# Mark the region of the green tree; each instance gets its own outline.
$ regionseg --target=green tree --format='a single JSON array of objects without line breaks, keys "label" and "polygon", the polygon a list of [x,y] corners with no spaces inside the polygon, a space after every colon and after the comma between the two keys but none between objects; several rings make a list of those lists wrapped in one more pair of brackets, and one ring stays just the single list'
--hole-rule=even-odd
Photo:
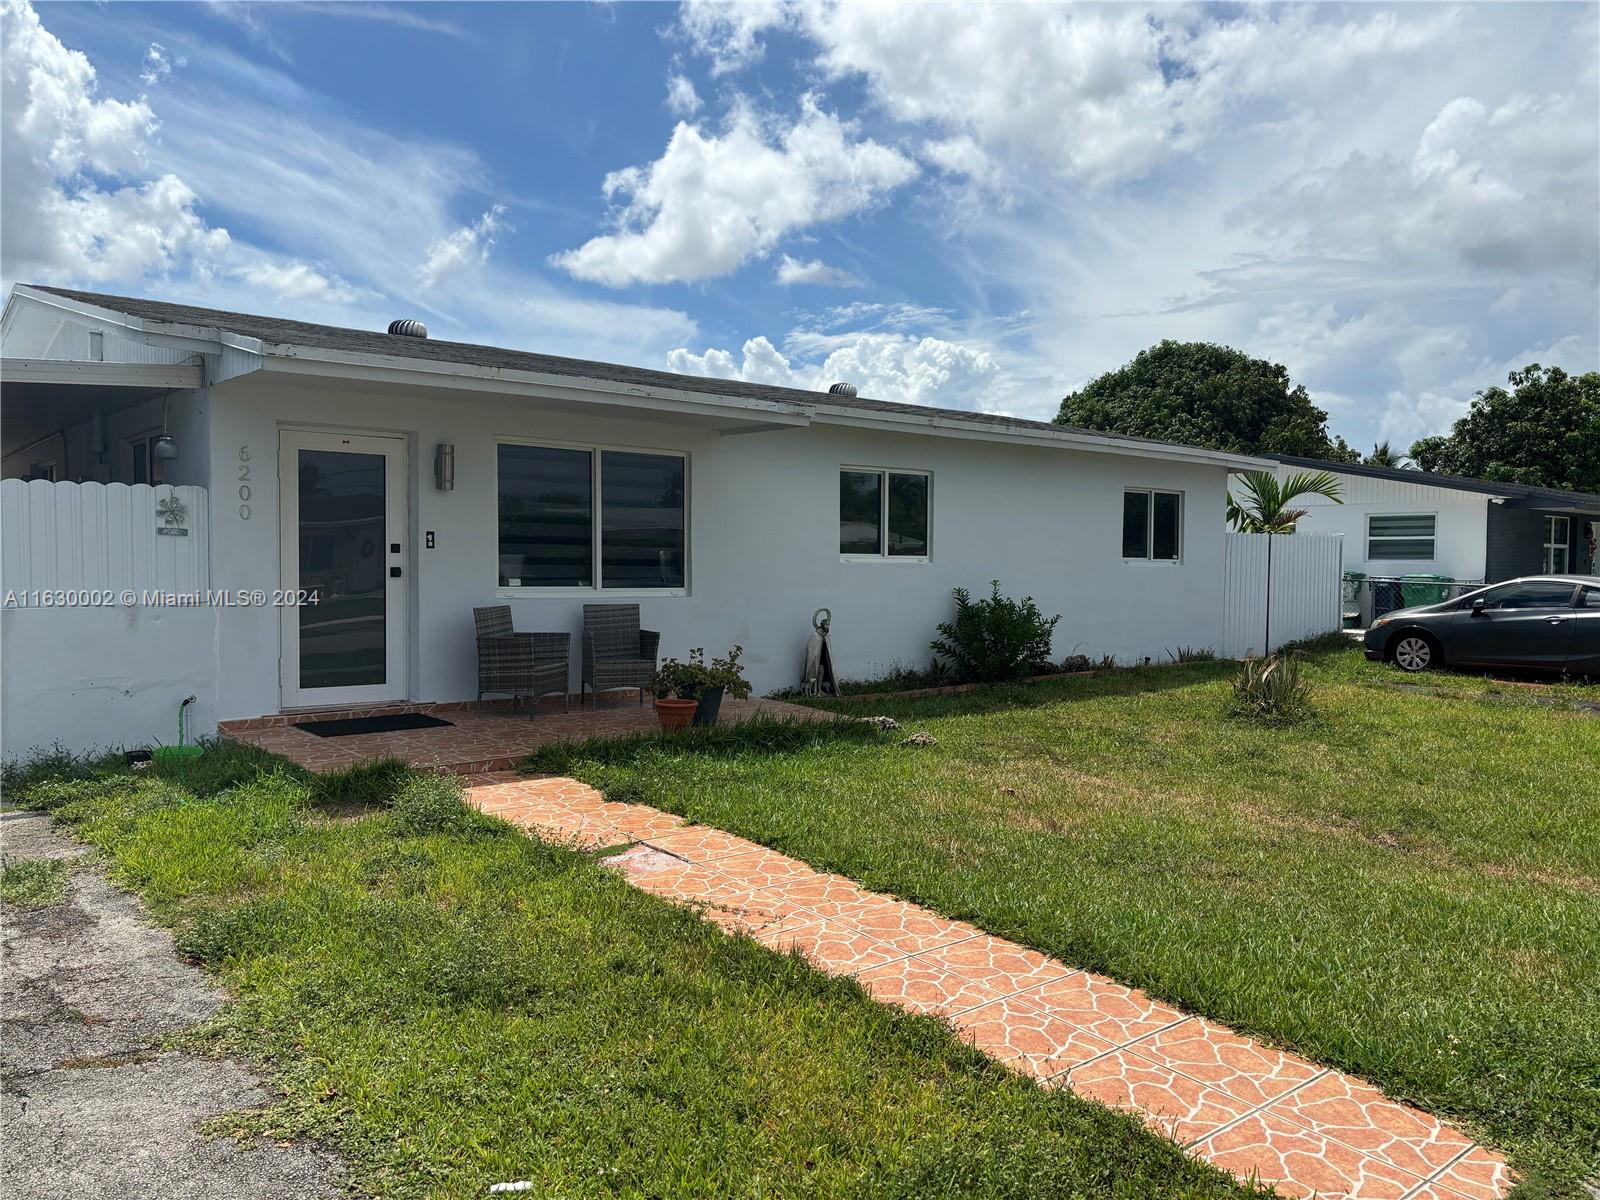
[{"label": "green tree", "polygon": [[1133,361],[1094,380],[1062,401],[1056,423],[1239,453],[1280,453],[1346,462],[1359,460],[1359,455],[1326,429],[1327,414],[1314,404],[1303,386],[1292,384],[1284,366],[1251,357],[1235,349],[1213,343],[1165,341],[1138,354]]},{"label": "green tree", "polygon": [[1421,439],[1412,445],[1409,455],[1421,469],[1496,481],[1600,493],[1600,371],[1573,376],[1560,369],[1533,364],[1508,376],[1509,388],[1495,386],[1478,392],[1467,415],[1456,422],[1449,434]]},{"label": "green tree", "polygon": [[1249,533],[1290,534],[1295,532],[1298,520],[1307,514],[1305,509],[1288,507],[1299,496],[1320,495],[1342,505],[1339,482],[1333,474],[1324,471],[1295,473],[1280,481],[1274,473],[1266,471],[1250,471],[1240,475],[1240,499],[1236,500],[1231,491],[1227,494],[1226,517],[1233,529]]},{"label": "green tree", "polygon": [[1408,464],[1408,458],[1392,449],[1389,441],[1385,440],[1374,445],[1373,450],[1362,460],[1365,465],[1395,468],[1405,468]]}]

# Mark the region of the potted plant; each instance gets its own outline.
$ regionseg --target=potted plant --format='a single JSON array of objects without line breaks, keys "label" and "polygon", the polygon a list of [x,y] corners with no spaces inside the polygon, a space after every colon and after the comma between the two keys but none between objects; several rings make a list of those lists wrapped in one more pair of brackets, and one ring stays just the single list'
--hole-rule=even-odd
[{"label": "potted plant", "polygon": [[650,689],[655,697],[654,705],[661,727],[669,732],[687,727],[695,714],[708,672],[703,661],[703,651],[695,650],[690,652],[690,661],[684,662],[670,657],[663,660],[650,681]]},{"label": "potted plant", "polygon": [[[742,646],[734,645],[726,657],[713,659],[708,667],[704,667],[705,676],[693,722],[696,726],[712,726],[716,724],[724,694],[739,700],[747,699],[751,693],[751,686],[744,677],[741,662]],[[703,650],[694,652],[699,654],[703,663]]]}]

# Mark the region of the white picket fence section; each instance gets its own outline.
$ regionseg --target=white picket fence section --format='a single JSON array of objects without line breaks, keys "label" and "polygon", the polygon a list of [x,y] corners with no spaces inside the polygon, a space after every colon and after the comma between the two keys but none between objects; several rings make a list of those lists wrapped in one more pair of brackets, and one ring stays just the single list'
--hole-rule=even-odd
[{"label": "white picket fence section", "polygon": [[1275,649],[1284,644],[1338,630],[1342,627],[1343,538],[1336,535],[1295,534],[1285,535],[1227,533],[1225,545],[1224,616],[1224,644],[1222,654],[1237,659]]},{"label": "white picket fence section", "polygon": [[[101,484],[8,479],[0,482],[0,587],[7,591],[59,590],[204,591],[209,586],[208,501],[206,489],[193,486]],[[156,529],[170,525],[158,506],[173,499],[183,506],[185,535],[161,535]]]}]

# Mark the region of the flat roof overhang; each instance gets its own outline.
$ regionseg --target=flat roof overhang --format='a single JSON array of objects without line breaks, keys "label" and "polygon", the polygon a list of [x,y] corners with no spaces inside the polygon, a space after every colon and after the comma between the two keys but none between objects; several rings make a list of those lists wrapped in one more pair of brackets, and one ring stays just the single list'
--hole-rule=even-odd
[{"label": "flat roof overhang", "polygon": [[180,365],[5,359],[0,361],[0,452],[7,456],[31,447],[66,428],[86,422],[98,414],[109,414],[174,391],[198,388],[203,381],[200,365]]}]

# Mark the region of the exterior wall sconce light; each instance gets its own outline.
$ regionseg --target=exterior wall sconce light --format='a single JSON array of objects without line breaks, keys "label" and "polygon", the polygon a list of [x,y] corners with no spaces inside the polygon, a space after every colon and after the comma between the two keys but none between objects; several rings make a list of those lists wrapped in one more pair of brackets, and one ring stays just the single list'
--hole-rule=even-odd
[{"label": "exterior wall sconce light", "polygon": [[436,447],[434,463],[435,480],[437,489],[446,492],[454,490],[454,465],[455,449],[452,443],[438,443]]}]

